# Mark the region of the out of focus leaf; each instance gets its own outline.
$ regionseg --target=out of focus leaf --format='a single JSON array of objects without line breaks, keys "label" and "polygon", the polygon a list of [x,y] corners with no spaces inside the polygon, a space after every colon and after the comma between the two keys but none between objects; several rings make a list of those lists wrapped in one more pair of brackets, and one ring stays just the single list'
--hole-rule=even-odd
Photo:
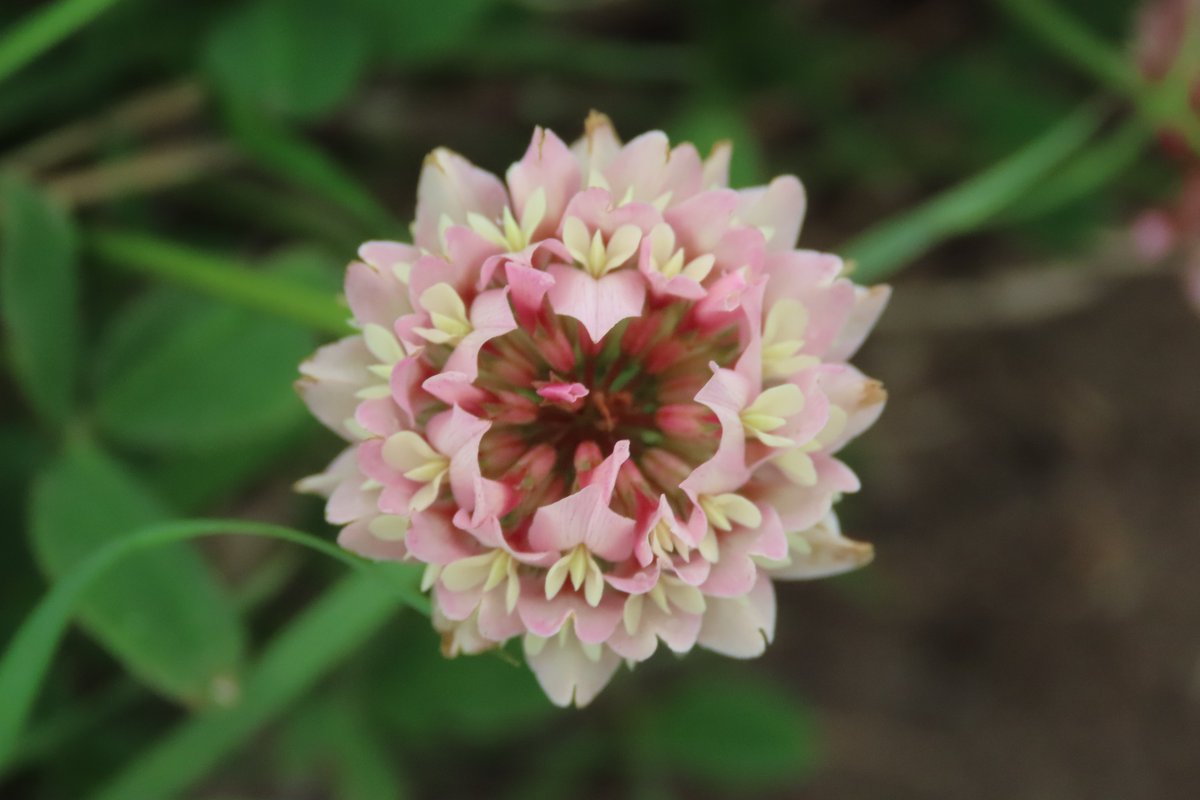
[{"label": "out of focus leaf", "polygon": [[494,736],[514,735],[555,713],[530,671],[493,656],[447,659],[442,656],[436,636],[426,625],[404,630],[402,646],[387,647],[376,689],[377,709],[392,726],[416,744],[429,741],[430,737],[447,736],[485,741]]},{"label": "out of focus leaf", "polygon": [[409,795],[401,781],[396,757],[386,749],[355,704],[355,699],[341,694],[325,695],[293,714],[279,740],[280,758],[284,772],[307,785],[314,779],[314,772],[331,775],[339,800],[398,800]]},{"label": "out of focus leaf", "polygon": [[374,238],[392,235],[399,227],[392,215],[367,191],[336,162],[319,149],[281,124],[268,118],[243,102],[232,101],[226,105],[226,115],[231,133],[237,145],[254,161],[289,184],[315,194],[346,212]]},{"label": "out of focus leaf", "polygon": [[363,17],[347,11],[345,5],[324,0],[257,0],[238,7],[215,28],[207,47],[205,61],[209,73],[219,89],[230,96],[248,100],[264,110],[297,118],[313,118],[337,106],[356,84],[367,62],[369,43]]},{"label": "out of focus leaf", "polygon": [[632,734],[632,752],[638,769],[649,775],[664,769],[695,782],[731,785],[747,788],[787,782],[804,777],[813,767],[816,738],[813,723],[805,709],[786,691],[768,682],[742,675],[731,679],[698,675],[663,693],[637,722]]},{"label": "out of focus leaf", "polygon": [[76,232],[67,213],[38,190],[15,178],[6,178],[0,188],[2,219],[0,226],[0,302],[9,353],[18,382],[36,411],[50,423],[61,424],[70,412],[75,379],[78,343],[78,290]]},{"label": "out of focus leaf", "polygon": [[497,5],[496,0],[442,0],[436,4],[419,0],[355,0],[347,6],[358,6],[370,21],[375,50],[386,60],[405,65],[413,65],[453,57],[457,49],[471,38],[480,27],[491,7]]},{"label": "out of focus leaf", "polygon": [[[153,293],[141,301],[112,328],[97,358],[104,370],[100,377],[97,420],[101,430],[122,444],[147,450],[209,452],[231,445],[252,445],[293,430],[305,413],[292,388],[298,363],[314,348],[313,336],[300,326],[200,300]],[[294,264],[281,272],[295,272]]]},{"label": "out of focus leaf", "polygon": [[[243,630],[230,600],[197,553],[181,542],[130,556],[87,592],[78,612],[83,625],[134,674],[156,689],[193,704],[210,700],[219,686],[226,685],[239,665],[243,648]],[[116,462],[90,445],[75,444],[37,480],[31,505],[33,549],[45,572],[54,579],[64,575],[101,547],[142,526],[168,517],[165,508]]]}]

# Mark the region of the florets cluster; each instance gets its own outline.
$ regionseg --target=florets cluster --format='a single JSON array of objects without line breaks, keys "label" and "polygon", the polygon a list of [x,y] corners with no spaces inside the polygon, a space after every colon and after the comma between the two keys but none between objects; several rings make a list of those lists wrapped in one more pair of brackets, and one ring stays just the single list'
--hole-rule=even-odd
[{"label": "florets cluster", "polygon": [[855,287],[835,255],[795,249],[806,202],[800,182],[791,176],[740,192],[727,188],[729,147],[719,145],[707,159],[653,131],[622,145],[606,117],[593,113],[582,139],[570,148],[550,131],[537,129],[525,156],[508,170],[505,182],[444,148],[429,155],[420,179],[412,244],[370,242],[348,268],[344,292],[360,333],[325,347],[301,367],[300,391],[315,414],[350,443],[326,472],[302,484],[328,496],[327,519],[341,527],[340,544],[371,558],[421,561],[447,654],[477,653],[522,636],[526,657],[552,701],[563,704],[589,702],[619,667],[649,659],[660,642],[678,653],[699,645],[736,657],[758,656],[774,635],[774,580],[825,576],[865,564],[872,548],[843,537],[832,509],[841,494],[858,490],[860,483],[835,453],[877,419],[886,397],[880,385],[846,364],[885,305],[887,290]]}]

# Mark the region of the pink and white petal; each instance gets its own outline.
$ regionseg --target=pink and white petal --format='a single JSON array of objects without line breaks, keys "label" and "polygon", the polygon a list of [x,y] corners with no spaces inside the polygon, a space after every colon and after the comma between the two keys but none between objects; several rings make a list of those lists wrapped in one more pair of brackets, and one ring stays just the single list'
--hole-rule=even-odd
[{"label": "pink and white petal", "polygon": [[592,659],[573,635],[560,638],[556,637],[544,642],[540,648],[532,646],[527,638],[525,645],[526,659],[550,700],[558,706],[565,707],[573,704],[580,708],[590,703],[611,679],[620,664],[620,658],[608,648],[602,648],[596,660]]},{"label": "pink and white petal", "polygon": [[462,372],[442,372],[425,379],[421,385],[423,391],[447,405],[455,406],[474,411],[480,411],[484,403],[492,397],[488,392],[474,385],[472,376]]},{"label": "pink and white petal", "polygon": [[477,555],[481,552],[480,544],[467,533],[456,527],[452,522],[450,515],[440,510],[431,509],[412,515],[409,529],[405,538],[405,543],[409,552],[423,563],[444,565]]},{"label": "pink and white petal", "polygon": [[576,636],[584,643],[593,644],[601,644],[609,638],[621,623],[624,596],[613,592],[605,592],[597,606],[593,607],[577,594],[559,594],[569,598],[573,605],[574,628]]},{"label": "pink and white petal", "polygon": [[361,401],[355,411],[354,418],[357,423],[373,435],[385,438],[390,435],[408,427],[408,421],[401,410],[390,396],[386,397],[376,398]]},{"label": "pink and white petal", "polygon": [[339,483],[330,496],[325,510],[326,520],[333,525],[343,525],[377,513],[378,490],[367,490],[363,488],[366,477],[359,473],[355,464],[354,473]]},{"label": "pink and white petal", "polygon": [[472,616],[479,607],[483,594],[479,587],[456,591],[448,588],[440,581],[434,585],[433,596],[434,603],[447,618],[454,621],[462,621]]},{"label": "pink and white petal", "polygon": [[461,293],[466,292],[471,282],[471,276],[480,276],[488,261],[503,254],[503,248],[484,238],[473,229],[462,225],[456,225],[447,229],[443,234],[446,241],[446,260],[455,267],[455,280],[447,280]]},{"label": "pink and white petal", "polygon": [[[721,189],[702,192],[665,211],[664,218],[675,232],[677,244],[683,247],[688,254],[693,256],[714,251],[730,226],[739,201],[738,193],[731,190]],[[731,268],[738,268],[741,264],[734,264]]]},{"label": "pink and white petal", "polygon": [[751,556],[758,538],[758,532],[742,528],[738,528],[733,531],[719,535],[720,558],[711,566],[711,571],[700,589],[708,597],[728,598],[741,596],[752,590],[758,576],[758,567]]},{"label": "pink and white petal", "polygon": [[407,552],[403,540],[382,540],[369,531],[369,520],[363,519],[346,526],[339,533],[337,543],[342,548],[367,558],[378,561],[399,561],[405,559]]},{"label": "pink and white petal", "polygon": [[529,632],[541,637],[549,637],[557,635],[575,610],[571,591],[563,591],[550,600],[546,598],[543,586],[539,583],[530,582],[523,584],[517,604],[517,612]]},{"label": "pink and white petal", "polygon": [[587,182],[593,171],[601,174],[622,148],[621,142],[611,121],[606,115],[596,111],[591,111],[585,121],[585,131],[583,136],[571,145],[571,150],[580,166],[581,173]]},{"label": "pink and white petal", "polygon": [[469,212],[479,213],[490,219],[499,216],[507,202],[507,194],[503,183],[494,175],[473,165],[465,158],[445,148],[438,148],[427,156],[418,182],[416,220],[413,227],[414,244],[431,252],[443,252],[440,231],[443,217],[455,224],[465,224]]},{"label": "pink and white petal", "polygon": [[621,320],[640,315],[645,304],[646,286],[639,272],[627,269],[613,272],[597,280],[582,270],[567,265],[551,265],[548,269],[555,282],[547,294],[552,308],[556,313],[574,318],[582,324],[593,341],[599,341]]},{"label": "pink and white petal", "polygon": [[479,352],[488,341],[515,330],[517,326],[508,298],[508,288],[485,291],[480,294],[471,305],[470,318],[472,329],[455,348],[445,365],[444,371],[461,373],[473,381],[478,373],[478,360]]},{"label": "pink and white petal", "polygon": [[505,264],[505,273],[514,309],[524,328],[532,329],[540,312],[544,298],[555,282],[550,273],[525,264],[510,261]]},{"label": "pink and white petal", "polygon": [[651,202],[657,198],[652,193],[661,187],[670,153],[669,138],[662,131],[650,131],[637,136],[624,145],[605,169],[605,175],[614,197],[624,197],[629,190],[633,190],[632,200]]},{"label": "pink and white petal", "polygon": [[525,631],[524,624],[515,610],[511,612],[506,608],[505,592],[503,584],[484,594],[479,605],[478,616],[478,626],[481,634],[494,641],[503,642]]},{"label": "pink and white petal", "polygon": [[345,296],[356,321],[361,325],[376,324],[390,330],[397,319],[413,310],[409,302],[407,286],[399,280],[391,269],[384,270],[361,262],[351,262],[347,268],[344,289]]},{"label": "pink and white petal", "polygon": [[732,155],[732,144],[727,139],[715,143],[709,155],[703,162],[703,169],[702,184],[704,189],[723,188],[728,187],[730,167]]},{"label": "pink and white petal", "polygon": [[546,212],[531,238],[536,239],[543,238],[556,230],[568,200],[580,190],[582,181],[580,167],[570,150],[553,131],[537,127],[523,159],[510,167],[506,177],[512,197],[516,219],[521,220],[528,200],[539,188],[545,192]]},{"label": "pink and white petal", "polygon": [[565,551],[584,543],[592,553],[614,562],[622,561],[631,555],[636,535],[636,522],[609,509],[615,478],[620,466],[629,456],[628,441],[617,442],[612,454],[594,471],[593,483],[561,500],[538,509],[529,530],[528,538],[531,546],[540,551]]},{"label": "pink and white petal", "polygon": [[851,493],[858,490],[859,484],[855,475],[846,465],[836,459],[824,454],[816,453],[812,457],[817,479],[813,486],[803,487],[795,485],[769,464],[763,467],[755,477],[764,476],[766,480],[756,492],[756,498],[776,510],[786,531],[804,530],[818,523],[830,510],[837,495],[841,493]]},{"label": "pink and white petal", "polygon": [[352,446],[346,448],[320,473],[305,477],[296,482],[295,487],[297,491],[322,497],[329,498],[344,481],[357,479],[361,482],[363,478],[358,468],[356,446]]},{"label": "pink and white petal", "polygon": [[743,223],[764,229],[768,247],[775,250],[789,250],[795,247],[805,215],[806,197],[802,184],[795,176],[780,176],[764,187],[758,187],[740,191],[740,200],[737,213],[738,219]]},{"label": "pink and white petal", "polygon": [[363,243],[358,250],[358,257],[364,262],[380,271],[392,273],[404,272],[420,254],[419,248],[400,242],[381,240],[374,240]]},{"label": "pink and white petal", "polygon": [[887,393],[879,381],[869,378],[851,365],[841,364],[828,364],[815,371],[818,378],[820,395],[826,398],[828,403],[841,408],[846,414],[846,426],[839,437],[827,445],[828,451],[835,452],[869,428],[878,420],[886,403]]},{"label": "pink and white petal", "polygon": [[776,606],[772,581],[764,574],[760,574],[752,590],[740,598],[709,598],[697,642],[701,646],[727,656],[737,658],[752,658],[761,655],[774,636]]},{"label": "pink and white petal", "polygon": [[784,566],[770,568],[772,578],[788,580],[803,580],[829,577],[857,569],[869,563],[874,558],[874,549],[872,545],[847,538],[841,534],[836,515],[830,513],[821,523],[798,534],[807,545],[807,552],[797,552],[793,549],[790,563]]},{"label": "pink and white petal", "polygon": [[891,296],[891,287],[886,285],[868,287],[855,286],[855,302],[852,310],[841,329],[830,344],[825,357],[833,361],[846,361],[855,354],[884,311]]},{"label": "pink and white petal", "polygon": [[[426,290],[438,283],[445,283],[453,287],[460,296],[468,297],[473,290],[479,267],[469,262],[450,261],[440,256],[426,254],[418,259],[413,265],[408,286],[409,300],[413,308],[419,308],[419,300]],[[456,237],[464,228],[452,228],[447,231],[447,236]],[[421,311],[417,316],[421,318],[425,315]]]},{"label": "pink and white petal", "polygon": [[703,615],[688,613],[675,608],[669,616],[655,606],[651,612],[653,616],[653,629],[658,637],[675,653],[687,653],[695,646],[703,623]]}]

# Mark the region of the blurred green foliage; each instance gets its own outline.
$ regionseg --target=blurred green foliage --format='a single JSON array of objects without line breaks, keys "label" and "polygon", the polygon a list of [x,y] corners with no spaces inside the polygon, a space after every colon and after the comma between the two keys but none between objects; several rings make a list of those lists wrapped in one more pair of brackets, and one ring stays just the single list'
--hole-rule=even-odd
[{"label": "blurred green foliage", "polygon": [[[1119,203],[1153,198],[1168,180],[1152,163],[1118,193],[1094,192],[1140,154],[1146,131],[1076,157],[1070,149],[1024,173],[985,171],[1066,119],[1095,88],[1021,30],[971,4],[570,0],[346,0],[228,0],[175,4],[123,0],[89,23],[61,29],[61,43],[0,83],[0,291],[5,357],[0,405],[0,512],[9,523],[0,545],[0,625],[6,642],[41,589],[90,552],[150,521],[232,511],[328,532],[316,503],[292,496],[290,482],[323,466],[337,444],[307,416],[289,384],[322,328],[296,322],[338,315],[308,303],[307,287],[332,295],[355,241],[404,235],[422,153],[444,143],[499,171],[521,152],[532,124],[549,124],[569,138],[593,105],[610,114],[627,135],[654,126],[706,148],[722,138],[734,140],[733,183],[753,184],[778,171],[800,172],[817,204],[807,243],[833,247],[874,221],[975,173],[994,174],[905,219],[900,231],[917,254],[955,234],[1005,224],[999,252],[1075,248],[1121,212]],[[820,762],[819,723],[794,688],[697,657],[682,666],[663,658],[618,683],[593,709],[572,715],[550,708],[529,672],[499,655],[445,662],[425,620],[400,620],[367,583],[336,584],[330,565],[295,559],[275,544],[176,544],[132,557],[91,590],[79,616],[85,634],[67,641],[18,762],[0,778],[0,794],[32,798],[140,796],[130,786],[183,795],[204,780],[214,796],[459,797],[754,796],[801,781]],[[101,247],[98,231],[113,225],[187,248],[197,270],[210,263],[260,282],[220,298],[162,286],[118,268],[170,278],[168,251],[142,248],[157,270],[131,263],[132,245]],[[1062,4],[1112,43],[1127,35],[1129,2],[1076,0]],[[0,9],[0,53],[17,21],[60,4],[18,0]],[[291,314],[267,315],[263,285],[292,297]],[[195,712],[231,686],[242,686],[231,708]],[[1017,214],[1010,206],[1032,187],[1052,199]],[[171,105],[162,87],[183,86],[197,100]],[[189,162],[178,146],[200,143],[205,157]],[[1064,161],[1059,182],[1043,180]]]}]

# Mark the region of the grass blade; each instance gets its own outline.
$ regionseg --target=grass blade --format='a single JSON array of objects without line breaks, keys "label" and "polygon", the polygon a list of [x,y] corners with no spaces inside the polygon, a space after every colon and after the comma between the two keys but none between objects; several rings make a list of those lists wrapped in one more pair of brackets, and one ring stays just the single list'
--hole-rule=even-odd
[{"label": "grass blade", "polygon": [[856,238],[844,248],[845,255],[858,263],[854,276],[859,282],[870,283],[887,277],[947,238],[975,229],[1024,196],[1072,154],[1083,148],[1101,125],[1101,114],[1089,106],[1072,114],[1019,151],[978,175],[920,205],[911,211],[884,222]]},{"label": "grass blade", "polygon": [[67,37],[120,0],[60,0],[25,17],[0,39],[0,82],[45,51]]}]

